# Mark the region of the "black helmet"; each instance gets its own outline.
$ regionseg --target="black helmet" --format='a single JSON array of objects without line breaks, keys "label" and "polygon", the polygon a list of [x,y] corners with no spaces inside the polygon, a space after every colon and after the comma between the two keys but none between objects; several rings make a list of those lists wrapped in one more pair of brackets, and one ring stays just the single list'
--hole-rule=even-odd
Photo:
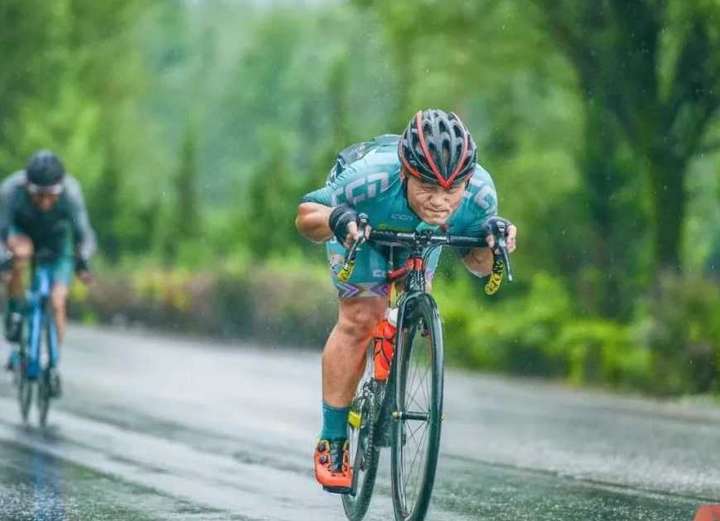
[{"label": "black helmet", "polygon": [[469,132],[456,114],[436,109],[430,109],[418,112],[409,123],[400,140],[398,153],[402,164],[409,173],[427,182],[435,183],[447,189],[463,181],[474,172],[477,152],[476,146]]},{"label": "black helmet", "polygon": [[62,181],[65,174],[65,169],[60,159],[52,152],[48,150],[39,150],[31,156],[26,167],[27,180],[30,187],[34,187],[40,191],[58,186]]}]

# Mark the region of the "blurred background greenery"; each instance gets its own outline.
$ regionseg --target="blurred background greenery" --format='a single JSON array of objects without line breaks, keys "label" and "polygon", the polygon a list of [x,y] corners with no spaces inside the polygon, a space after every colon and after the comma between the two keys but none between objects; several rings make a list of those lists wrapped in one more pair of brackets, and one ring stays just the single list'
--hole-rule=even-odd
[{"label": "blurred background greenery", "polygon": [[259,337],[270,341],[320,346],[335,316],[334,293],[327,278],[323,249],[300,239],[292,223],[300,195],[322,184],[338,150],[380,133],[400,132],[416,109],[436,106],[459,112],[478,141],[480,162],[493,174],[500,196],[500,212],[517,223],[521,231],[520,249],[514,258],[517,281],[492,299],[482,295],[482,282],[467,275],[448,252],[435,291],[445,318],[449,360],[460,366],[665,394],[720,393],[720,18],[718,0],[403,0],[385,1],[115,0],[4,0],[0,5],[0,168],[4,176],[22,167],[34,148],[52,147],[81,181],[101,247],[96,286],[74,289],[74,312],[84,320],[143,324],[205,334]]}]

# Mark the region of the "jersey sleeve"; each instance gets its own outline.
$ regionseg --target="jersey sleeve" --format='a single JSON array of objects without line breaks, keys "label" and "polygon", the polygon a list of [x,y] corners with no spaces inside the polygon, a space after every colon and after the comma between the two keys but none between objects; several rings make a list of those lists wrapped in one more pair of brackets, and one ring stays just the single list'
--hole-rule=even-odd
[{"label": "jersey sleeve", "polygon": [[10,230],[14,223],[14,219],[16,202],[15,200],[18,187],[25,182],[25,175],[23,171],[19,171],[7,177],[0,185],[0,236],[4,242],[7,240]]},{"label": "jersey sleeve", "polygon": [[380,194],[387,191],[390,185],[390,172],[384,168],[366,168],[365,161],[361,160],[349,166],[339,173],[334,169],[332,170],[325,187],[305,195],[301,201],[306,202],[312,202],[332,207],[346,203],[358,209],[362,208],[367,201],[374,199]]},{"label": "jersey sleeve", "polygon": [[95,233],[91,226],[81,189],[79,183],[75,179],[68,176],[66,182],[70,208],[71,218],[78,255],[85,260],[89,259],[95,252],[97,247]]},{"label": "jersey sleeve", "polygon": [[[474,237],[480,237],[483,233],[483,229],[489,218],[498,215],[498,200],[496,190],[490,174],[478,165],[475,173],[471,179],[469,188],[466,195],[465,210],[463,217],[463,224],[461,230],[457,233]],[[462,255],[467,254],[467,250],[458,252]]]}]

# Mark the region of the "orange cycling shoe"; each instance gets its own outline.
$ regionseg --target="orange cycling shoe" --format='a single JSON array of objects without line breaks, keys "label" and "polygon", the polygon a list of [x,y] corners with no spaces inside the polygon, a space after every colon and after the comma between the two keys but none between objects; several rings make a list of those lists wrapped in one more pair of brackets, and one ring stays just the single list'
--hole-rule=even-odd
[{"label": "orange cycling shoe", "polygon": [[323,486],[324,490],[333,493],[346,494],[351,492],[352,482],[352,470],[349,464],[349,445],[346,440],[332,441],[324,440],[320,440],[315,450],[314,459],[316,480]]}]

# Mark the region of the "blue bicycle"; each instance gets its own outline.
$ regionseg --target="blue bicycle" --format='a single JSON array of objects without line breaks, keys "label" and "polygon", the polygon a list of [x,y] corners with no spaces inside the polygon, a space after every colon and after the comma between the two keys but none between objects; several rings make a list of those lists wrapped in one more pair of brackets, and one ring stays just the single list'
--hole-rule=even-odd
[{"label": "blue bicycle", "polygon": [[27,293],[23,324],[13,367],[22,420],[27,423],[33,397],[36,396],[39,422],[42,427],[46,425],[51,399],[59,395],[59,378],[56,371],[59,355],[57,326],[50,305],[50,297],[53,284],[53,270],[51,265],[37,255],[33,263],[31,288]]}]

